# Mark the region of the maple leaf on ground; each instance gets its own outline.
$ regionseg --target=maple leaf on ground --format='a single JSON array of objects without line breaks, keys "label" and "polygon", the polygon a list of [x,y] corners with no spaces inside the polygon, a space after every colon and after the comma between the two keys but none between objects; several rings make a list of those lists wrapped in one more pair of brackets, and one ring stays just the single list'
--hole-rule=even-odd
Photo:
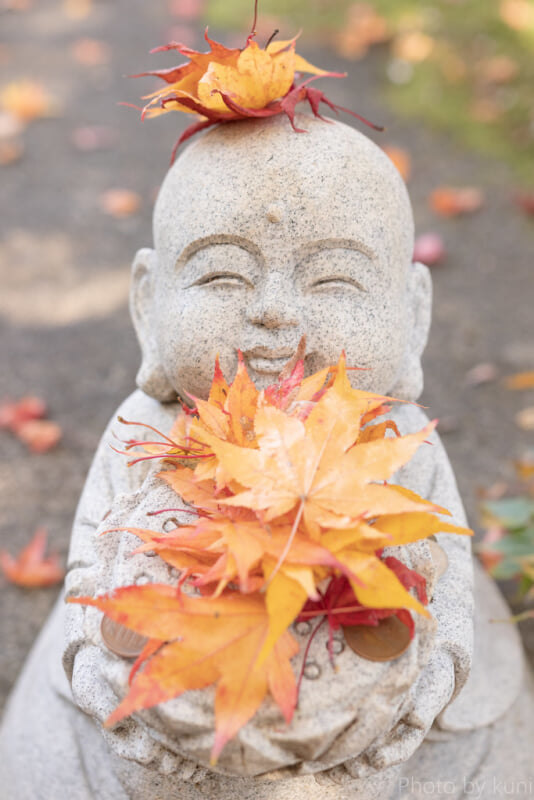
[{"label": "maple leaf on ground", "polygon": [[40,82],[25,79],[20,79],[5,85],[0,91],[0,109],[8,112],[25,124],[37,119],[56,116],[60,107],[58,102]]},{"label": "maple leaf on ground", "polygon": [[111,216],[117,218],[124,218],[129,217],[139,212],[141,205],[141,196],[136,192],[122,188],[114,188],[106,191],[100,196],[99,201],[102,211]]},{"label": "maple leaf on ground", "polygon": [[429,205],[439,216],[452,217],[472,213],[480,209],[484,203],[484,196],[481,190],[475,187],[465,187],[457,188],[444,186],[438,188],[431,193],[429,200]]},{"label": "maple leaf on ground", "polygon": [[411,158],[408,152],[403,148],[392,145],[387,145],[382,148],[383,150],[393,163],[406,183],[409,179],[411,174]]},{"label": "maple leaf on ground", "polygon": [[0,405],[0,428],[5,428],[12,431],[32,452],[43,453],[53,448],[60,441],[62,434],[61,427],[55,422],[43,418],[47,412],[46,405],[41,398],[34,396],[26,396],[15,402],[5,401]]},{"label": "maple leaf on ground", "polygon": [[512,390],[517,390],[534,389],[534,370],[517,373],[509,376],[504,379],[505,388]]},{"label": "maple leaf on ground", "polygon": [[529,216],[534,216],[534,191],[529,193],[521,193],[516,195],[515,200],[516,205]]},{"label": "maple leaf on ground", "polygon": [[47,412],[46,405],[42,399],[36,396],[27,395],[16,401],[5,401],[0,404],[0,428],[7,428],[15,432],[20,425],[28,421],[43,418]]},{"label": "maple leaf on ground", "polygon": [[443,239],[439,234],[430,232],[421,235],[416,238],[414,246],[413,261],[422,263],[428,266],[435,266],[443,261],[446,255],[446,251]]},{"label": "maple leaf on ground", "polygon": [[8,581],[17,585],[27,588],[36,588],[54,585],[62,581],[65,573],[56,554],[45,557],[47,538],[47,531],[43,528],[38,528],[29,544],[15,558],[5,551],[0,551],[0,567]]},{"label": "maple leaf on ground", "polygon": [[69,602],[91,605],[99,609],[116,621],[149,638],[166,642],[133,676],[129,693],[104,724],[111,726],[138,710],[150,707],[175,697],[190,689],[201,689],[216,683],[215,706],[216,723],[212,759],[214,764],[224,746],[255,713],[269,689],[288,723],[291,719],[296,703],[296,684],[289,661],[298,651],[298,646],[289,633],[284,634],[274,647],[269,657],[259,664],[258,659],[270,623],[262,595],[241,596],[237,593],[231,593],[219,598],[192,598],[167,585],[152,584],[126,587],[96,598],[82,597],[70,598]]},{"label": "maple leaf on ground", "polygon": [[20,425],[17,429],[17,436],[28,448],[32,453],[45,453],[57,445],[62,436],[62,430],[58,423],[50,420],[30,420]]}]

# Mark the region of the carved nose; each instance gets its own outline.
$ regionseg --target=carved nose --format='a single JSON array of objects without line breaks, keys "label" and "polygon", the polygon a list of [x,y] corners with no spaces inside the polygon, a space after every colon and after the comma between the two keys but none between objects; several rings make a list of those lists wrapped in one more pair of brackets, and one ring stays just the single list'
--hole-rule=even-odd
[{"label": "carved nose", "polygon": [[249,321],[256,325],[271,329],[283,327],[296,327],[299,323],[297,312],[293,304],[284,302],[280,297],[277,302],[259,302],[249,308],[248,317]]}]

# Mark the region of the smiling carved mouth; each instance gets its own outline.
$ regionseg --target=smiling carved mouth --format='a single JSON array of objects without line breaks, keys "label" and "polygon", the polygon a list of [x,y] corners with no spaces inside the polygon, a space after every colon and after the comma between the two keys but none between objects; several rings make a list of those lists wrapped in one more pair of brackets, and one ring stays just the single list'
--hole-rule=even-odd
[{"label": "smiling carved mouth", "polygon": [[260,374],[273,375],[278,376],[286,364],[295,354],[297,348],[290,348],[286,347],[276,348],[271,348],[260,346],[244,351],[243,355],[248,365],[256,372]]}]

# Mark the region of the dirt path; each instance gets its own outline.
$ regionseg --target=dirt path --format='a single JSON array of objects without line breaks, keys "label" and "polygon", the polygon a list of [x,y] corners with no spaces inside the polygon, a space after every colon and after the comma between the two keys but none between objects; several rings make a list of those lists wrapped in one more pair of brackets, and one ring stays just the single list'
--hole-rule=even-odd
[{"label": "dirt path", "polygon": [[[129,262],[137,248],[151,243],[150,218],[154,193],[165,172],[180,120],[167,119],[141,125],[134,111],[116,106],[116,100],[132,101],[147,84],[132,86],[121,76],[168,62],[147,55],[150,48],[166,40],[169,23],[162,0],[97,2],[94,13],[83,22],[66,18],[57,2],[42,0],[25,14],[0,12],[0,55],[4,53],[3,80],[27,76],[41,79],[57,94],[64,107],[61,117],[32,125],[25,135],[27,151],[21,162],[0,169],[1,214],[0,219],[0,372],[2,379],[0,395],[37,394],[45,398],[64,432],[62,444],[50,454],[30,456],[9,434],[0,433],[1,546],[15,552],[26,543],[39,523],[48,526],[53,545],[66,557],[73,513],[95,446],[111,413],[132,389],[139,356],[126,307]],[[534,367],[531,267],[534,225],[519,215],[511,202],[514,181],[504,166],[458,149],[450,139],[392,116],[379,99],[383,65],[379,53],[358,65],[348,65],[349,78],[331,87],[331,98],[387,126],[379,141],[405,146],[412,155],[414,166],[410,187],[419,233],[431,228],[444,234],[449,255],[445,264],[434,271],[435,299],[434,324],[425,362],[427,387],[424,398],[433,415],[447,419],[450,432],[444,436],[473,525],[477,525],[476,488],[510,475],[510,459],[526,446],[534,444],[534,434],[521,432],[513,422],[514,412],[534,402],[534,396],[507,393],[496,381],[476,388],[465,385],[465,374],[474,364],[493,361],[502,374]],[[55,597],[55,590],[21,591],[0,580],[2,611],[0,622],[0,701],[4,700]],[[487,194],[485,211],[459,221],[439,221],[426,207],[427,192],[442,183],[479,185]],[[97,199],[102,192],[117,186],[137,191],[143,199],[140,214],[119,221],[102,213]],[[83,154],[72,146],[72,132],[80,126],[97,124],[112,128],[118,137],[112,149]],[[85,68],[72,59],[71,46],[83,36],[106,41],[113,51],[109,63]],[[306,54],[316,63],[336,69],[348,67],[328,52]],[[534,658],[533,625],[526,635]]]}]

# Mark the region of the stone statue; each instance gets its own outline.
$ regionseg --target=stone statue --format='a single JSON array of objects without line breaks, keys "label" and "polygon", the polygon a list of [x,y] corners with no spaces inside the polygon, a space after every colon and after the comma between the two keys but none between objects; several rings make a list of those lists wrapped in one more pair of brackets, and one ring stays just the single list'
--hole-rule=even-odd
[{"label": "stone statue", "polygon": [[[491,625],[488,619],[509,613],[492,582],[471,562],[469,540],[441,533],[437,538],[448,563],[437,565],[427,541],[406,548],[405,558],[428,578],[434,622],[418,621],[416,640],[406,653],[390,663],[365,662],[337,640],[337,673],[331,669],[323,635],[313,641],[295,720],[287,727],[269,700],[226,748],[215,770],[208,766],[213,720],[211,691],[195,691],[129,719],[110,731],[100,726],[125,693],[131,661],[112,654],[103,644],[98,610],[65,604],[61,598],[34,648],[8,706],[0,740],[0,784],[5,800],[151,800],[164,799],[367,800],[376,797],[493,797],[500,793],[534,795],[534,686],[514,627]],[[302,117],[298,124],[309,132],[295,135],[284,118],[223,124],[200,137],[184,151],[164,180],[154,212],[154,249],[140,249],[133,263],[131,312],[143,354],[137,389],[118,410],[122,416],[168,431],[187,393],[207,396],[217,352],[228,379],[236,372],[238,347],[243,351],[249,373],[260,388],[272,383],[305,333],[308,347],[307,373],[336,362],[343,348],[349,364],[369,368],[350,374],[354,386],[415,401],[422,391],[421,356],[430,326],[431,282],[426,267],[413,263],[413,218],[405,186],[391,162],[369,139],[347,126]],[[130,469],[108,446],[117,423],[114,415],[95,457],[75,518],[66,585],[67,595],[93,595],[121,585],[152,580],[170,582],[177,576],[158,558],[130,554],[139,541],[129,533],[98,534],[118,525],[156,527],[160,516],[147,523],[145,512],[168,506],[169,492],[146,461]],[[450,510],[457,525],[466,523],[451,467],[437,435],[398,475],[398,482]],[[420,429],[427,420],[418,405],[402,404],[390,412],[403,434]]]}]

